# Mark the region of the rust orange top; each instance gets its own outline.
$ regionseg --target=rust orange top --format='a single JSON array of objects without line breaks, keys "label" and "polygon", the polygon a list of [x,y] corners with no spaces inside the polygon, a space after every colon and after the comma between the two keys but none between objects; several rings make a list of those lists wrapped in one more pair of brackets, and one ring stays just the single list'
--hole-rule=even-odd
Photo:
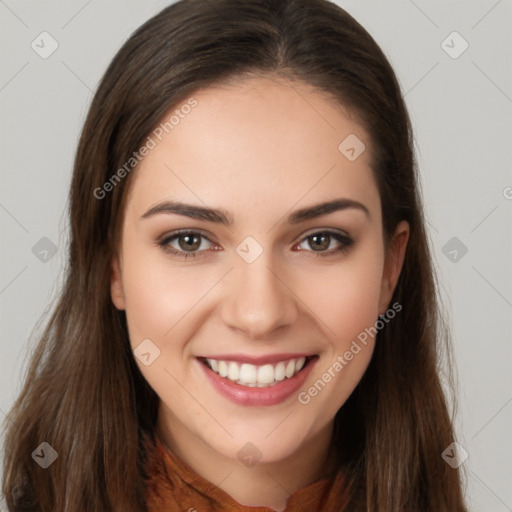
[{"label": "rust orange top", "polygon": [[[148,507],[148,512],[276,512],[267,506],[246,506],[237,502],[227,493],[198,474],[176,455],[172,452],[155,436],[155,446],[151,441],[146,441],[147,451],[146,473],[148,477],[147,482],[146,500]],[[347,494],[344,475],[339,471],[335,476],[322,478],[296,491],[289,496],[285,510],[287,512],[343,512],[346,506]]]}]

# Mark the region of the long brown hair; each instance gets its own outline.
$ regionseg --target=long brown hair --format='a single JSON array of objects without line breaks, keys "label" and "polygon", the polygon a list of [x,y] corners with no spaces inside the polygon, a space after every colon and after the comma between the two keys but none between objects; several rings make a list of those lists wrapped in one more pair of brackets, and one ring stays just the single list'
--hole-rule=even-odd
[{"label": "long brown hair", "polygon": [[[159,399],[139,372],[130,348],[124,311],[115,310],[110,297],[110,263],[116,244],[127,189],[136,168],[100,198],[97,192],[144,142],[165,113],[198,90],[215,83],[252,74],[272,75],[311,84],[351,110],[371,137],[372,166],[381,197],[384,233],[388,241],[400,219],[408,220],[411,231],[403,269],[393,297],[404,309],[379,332],[374,355],[362,380],[336,416],[334,445],[339,466],[351,479],[352,494],[348,510],[390,512],[464,512],[460,471],[449,466],[440,455],[454,440],[452,420],[440,380],[439,355],[449,337],[436,296],[437,287],[425,227],[411,125],[397,79],[383,52],[364,28],[336,4],[322,0],[183,0],[162,10],[133,33],[111,62],[93,98],[78,146],[69,198],[70,232],[69,258],[64,285],[31,359],[22,390],[5,421],[3,492],[11,511],[75,512],[81,510],[132,512],[144,510],[144,436],[153,436]],[[58,459],[46,470],[35,463],[30,454],[44,441],[57,451]]]}]

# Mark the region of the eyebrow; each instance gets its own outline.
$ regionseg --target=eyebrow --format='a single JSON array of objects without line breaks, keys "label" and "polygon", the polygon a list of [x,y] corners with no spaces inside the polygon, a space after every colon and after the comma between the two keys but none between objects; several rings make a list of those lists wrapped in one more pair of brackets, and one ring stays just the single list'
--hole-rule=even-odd
[{"label": "eyebrow", "polygon": [[[150,208],[140,219],[146,219],[154,216],[158,214],[175,214],[185,216],[194,219],[212,222],[222,224],[230,227],[233,223],[232,217],[226,211],[192,205],[176,201],[163,201]],[[325,215],[341,210],[354,209],[364,212],[367,218],[370,218],[370,213],[367,207],[363,204],[357,201],[346,198],[339,198],[297,210],[288,216],[288,224],[297,224],[304,221]]]}]

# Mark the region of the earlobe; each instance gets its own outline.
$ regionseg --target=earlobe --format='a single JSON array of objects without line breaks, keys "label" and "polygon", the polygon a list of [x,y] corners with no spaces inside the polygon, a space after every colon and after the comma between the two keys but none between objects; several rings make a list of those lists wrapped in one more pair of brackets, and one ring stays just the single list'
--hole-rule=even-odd
[{"label": "earlobe", "polygon": [[111,271],[110,280],[111,296],[113,303],[117,309],[121,310],[125,310],[125,301],[120,268],[119,258],[117,254],[112,257],[111,264]]},{"label": "earlobe", "polygon": [[379,314],[383,314],[388,309],[402,269],[410,232],[410,228],[407,221],[401,221],[397,226],[396,230],[387,250],[382,280],[381,285],[381,289],[379,305]]}]

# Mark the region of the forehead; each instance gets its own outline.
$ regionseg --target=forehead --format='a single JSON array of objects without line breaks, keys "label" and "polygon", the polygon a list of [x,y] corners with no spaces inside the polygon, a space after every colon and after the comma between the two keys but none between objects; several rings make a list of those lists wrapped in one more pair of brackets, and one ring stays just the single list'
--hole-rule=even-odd
[{"label": "forehead", "polygon": [[[366,203],[369,209],[378,207],[379,199],[370,164],[370,142],[366,133],[345,108],[334,100],[303,83],[265,77],[220,84],[196,92],[192,96],[197,103],[193,108],[180,110],[187,100],[173,107],[162,119],[163,124],[176,112],[175,125],[166,132],[161,130],[159,139],[152,135],[157,145],[141,161],[133,177],[128,205],[139,213],[159,200],[172,199],[228,209],[238,216],[248,215],[256,211],[276,214],[298,203],[309,204],[321,200],[344,196]],[[347,158],[347,145],[361,152],[362,144],[367,147],[355,160]]]}]

